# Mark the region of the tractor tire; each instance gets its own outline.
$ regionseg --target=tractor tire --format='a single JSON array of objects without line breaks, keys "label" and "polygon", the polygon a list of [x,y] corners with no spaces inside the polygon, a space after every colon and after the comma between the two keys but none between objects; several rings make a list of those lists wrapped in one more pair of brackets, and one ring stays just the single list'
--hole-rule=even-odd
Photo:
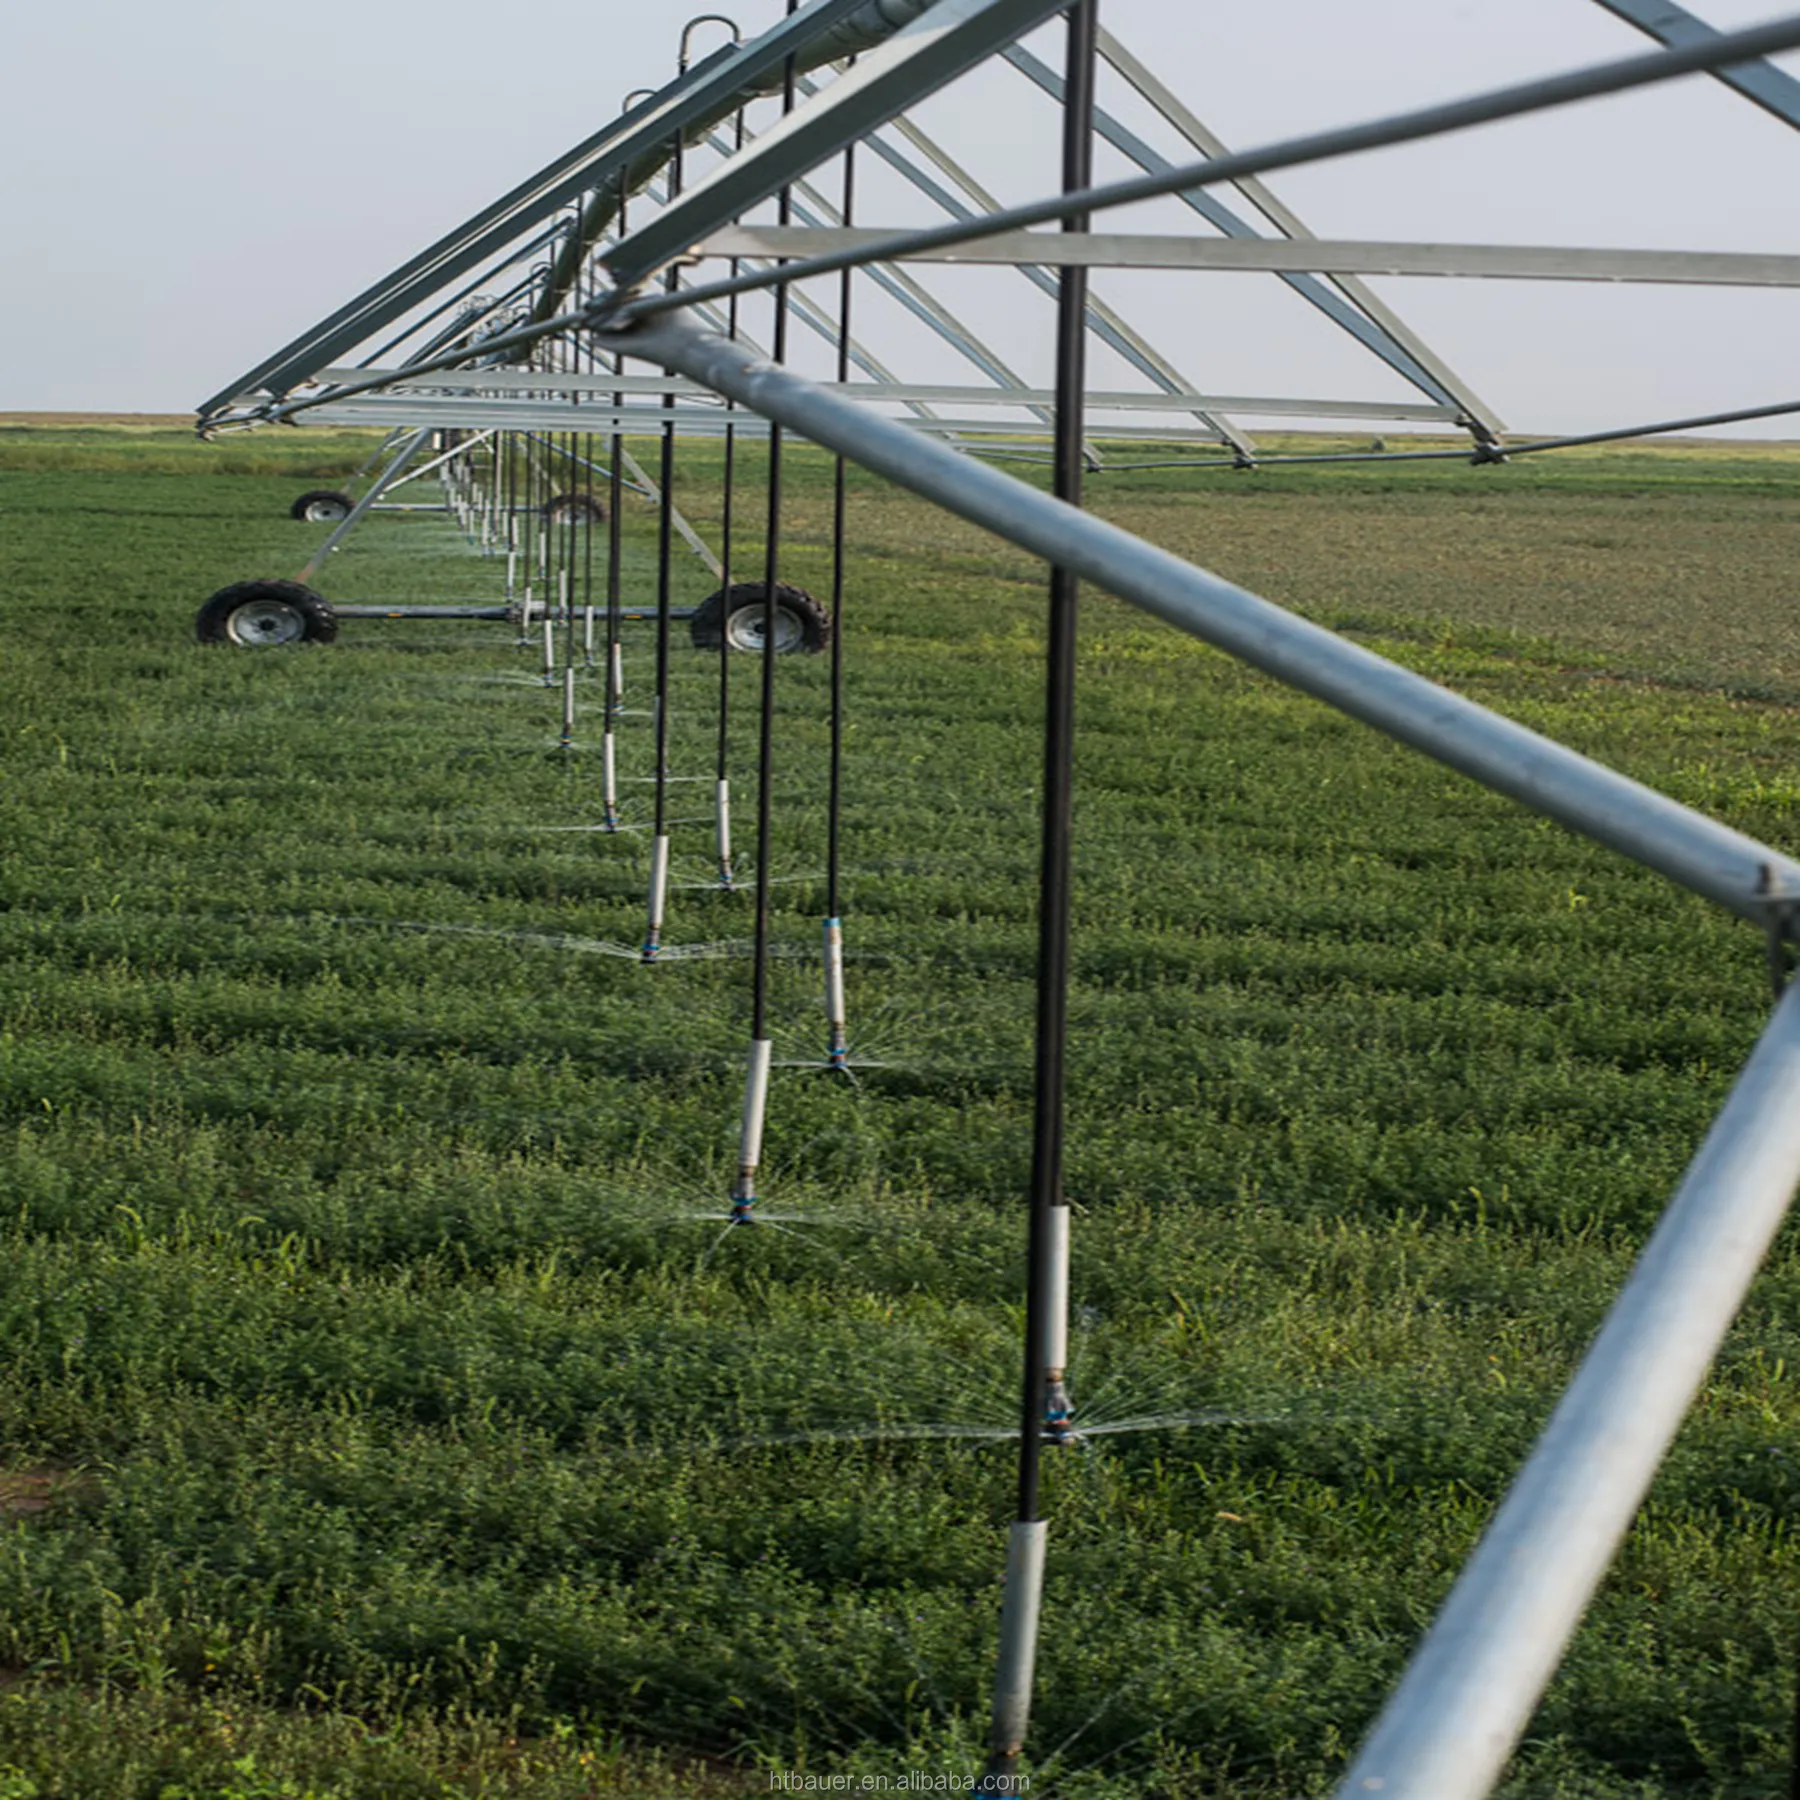
[{"label": "tractor tire", "polygon": [[[731,651],[758,655],[765,649],[766,587],[761,583],[738,583],[709,597],[695,612],[690,621],[690,638],[696,649],[719,649],[722,634]],[[831,637],[831,619],[825,610],[806,590],[780,583],[776,589],[774,648],[777,655],[796,653],[816,654],[826,649]]]},{"label": "tractor tire", "polygon": [[238,583],[216,592],[198,611],[195,634],[202,643],[267,648],[303,642],[328,643],[337,636],[338,620],[328,600],[298,583],[279,579]]},{"label": "tractor tire", "polygon": [[604,523],[607,517],[605,507],[599,499],[583,491],[568,491],[554,495],[545,502],[543,509],[544,516],[552,524],[598,525]]},{"label": "tractor tire", "polygon": [[311,490],[297,497],[290,508],[290,517],[298,521],[313,523],[339,522],[348,516],[356,504],[351,496],[339,490]]}]

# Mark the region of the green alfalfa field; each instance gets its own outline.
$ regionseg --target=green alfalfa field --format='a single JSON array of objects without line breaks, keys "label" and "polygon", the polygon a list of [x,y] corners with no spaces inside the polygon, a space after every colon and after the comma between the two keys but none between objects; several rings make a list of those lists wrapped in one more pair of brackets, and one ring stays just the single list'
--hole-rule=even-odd
[{"label": "green alfalfa field", "polygon": [[[295,572],[323,533],[285,517],[299,488],[341,484],[369,444],[295,431],[198,446],[172,429],[17,423],[0,432],[0,1108],[0,1797],[45,1800],[741,1794],[793,1776],[966,1779],[978,1769],[1011,1490],[1028,1138],[1043,570],[869,478],[851,477],[846,915],[860,1082],[781,1068],[769,1127],[769,1204],[806,1222],[717,1240],[748,1031],[747,966],[729,953],[647,970],[606,951],[642,932],[643,835],[598,836],[590,708],[573,754],[555,749],[558,704],[500,625],[347,624],[336,646],[244,654],[191,641],[194,608],[229,581]],[[1763,945],[1748,928],[1097,594],[1084,609],[1069,1190],[1077,1206],[1075,1395],[1089,1421],[1178,1417],[1056,1457],[1034,1793],[1274,1800],[1326,1792],[1490,1512],[1725,1094],[1769,1007]],[[1781,449],[1661,446],[1490,469],[1435,465],[1103,476],[1096,510],[1780,847],[1800,841],[1800,455]],[[1767,1796],[1785,1782],[1800,1614],[1800,1254],[1784,1236],[1507,1780],[1511,1797]],[[817,1056],[826,689],[823,658],[779,665],[774,1023],[784,1059]],[[378,520],[319,582],[340,599],[492,595],[499,572],[424,516]],[[678,826],[673,942],[733,947],[749,932],[746,901],[710,892],[706,826]],[[825,585],[830,470],[801,454],[789,484],[789,572]],[[714,663],[676,653],[675,771],[709,777]],[[734,693],[739,832],[748,851],[755,696],[746,662]],[[717,454],[686,456],[680,495],[702,526],[717,517]],[[634,820],[644,817],[649,725],[622,727]],[[629,627],[626,705],[648,708],[649,638]]]}]

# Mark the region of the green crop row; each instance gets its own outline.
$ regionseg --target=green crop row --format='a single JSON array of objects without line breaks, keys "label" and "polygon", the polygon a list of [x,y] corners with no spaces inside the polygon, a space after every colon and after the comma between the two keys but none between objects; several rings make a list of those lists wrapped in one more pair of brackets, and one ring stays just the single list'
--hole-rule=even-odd
[{"label": "green crop row", "polygon": [[[825,659],[778,667],[768,1203],[783,1229],[721,1232],[749,1026],[747,897],[717,892],[704,799],[715,770],[717,664],[676,642],[671,688],[678,961],[642,967],[645,835],[596,833],[596,681],[583,674],[576,747],[555,747],[560,703],[503,625],[347,622],[336,646],[247,654],[192,643],[194,607],[228,581],[295,572],[323,535],[284,516],[295,489],[360,461],[362,445],[247,439],[275,474],[149,436],[62,437],[47,428],[0,440],[5,709],[0,767],[0,1796],[161,1798],[760,1793],[782,1770],[894,1777],[979,1765],[1011,1493],[1030,1117],[1043,578],[1028,560],[862,476],[851,481],[844,846],[855,1084],[817,1071],[828,727]],[[1034,1740],[1042,1792],[1253,1799],[1325,1793],[1480,1530],[1728,1089],[1769,1005],[1762,943],[1691,898],[1095,594],[1084,605],[1069,1160],[1076,1224],[1074,1397],[1094,1436],[1048,1468],[1052,1551]],[[1799,506],[1783,454],[1655,450],[1525,466],[1108,475],[1094,506],[1448,684],[1781,846],[1795,839]],[[1508,1779],[1513,1799],[1763,1795],[1785,1768],[1796,1668],[1800,1256],[1785,1235]],[[492,597],[502,572],[433,516],[376,518],[319,580],[336,598]],[[783,571],[827,590],[830,467],[798,456]],[[651,634],[626,626],[628,822],[647,817]],[[727,743],[745,863],[755,808],[756,670],[739,664]],[[716,531],[721,469],[708,448],[683,455],[681,504]],[[627,597],[653,590],[653,514],[631,503]],[[759,464],[744,453],[739,566],[758,568]]]}]

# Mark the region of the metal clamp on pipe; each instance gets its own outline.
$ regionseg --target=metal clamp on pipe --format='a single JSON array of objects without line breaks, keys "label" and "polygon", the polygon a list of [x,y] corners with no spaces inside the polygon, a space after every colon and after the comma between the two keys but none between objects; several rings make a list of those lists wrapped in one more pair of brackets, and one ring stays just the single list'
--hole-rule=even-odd
[{"label": "metal clamp on pipe", "polygon": [[1756,892],[1764,901],[1766,922],[1765,929],[1767,960],[1774,1000],[1779,1004],[1791,980],[1793,968],[1792,946],[1800,942],[1800,890],[1784,888],[1773,864],[1762,863]]}]

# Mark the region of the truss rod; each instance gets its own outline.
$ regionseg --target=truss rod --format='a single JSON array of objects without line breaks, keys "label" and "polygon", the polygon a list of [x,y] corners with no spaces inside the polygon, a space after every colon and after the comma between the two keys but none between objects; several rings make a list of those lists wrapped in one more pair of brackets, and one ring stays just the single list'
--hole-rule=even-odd
[{"label": "truss rod", "polygon": [[[664,167],[669,141],[703,131],[770,86],[770,76],[795,59],[808,69],[884,38],[931,0],[813,0],[752,41],[720,48],[421,253],[201,406],[203,420],[230,405],[238,395],[262,389],[280,396],[317,369],[431,299],[437,292],[573,201],[602,188],[617,193],[620,177]],[[593,226],[585,219],[546,285],[544,315],[553,314],[578,277]],[[618,216],[609,201],[602,226]]]},{"label": "truss rod", "polygon": [[[1663,44],[1672,47],[1713,42],[1719,35],[1715,29],[1670,0],[1595,0],[1603,8]],[[1788,125],[1800,128],[1800,81],[1770,63],[1761,61],[1713,69],[1714,77]]]},{"label": "truss rod", "polygon": [[[1506,428],[1500,416],[1376,293],[1355,276],[1331,277],[1331,285],[1429,375],[1432,384],[1460,406],[1472,430],[1485,438],[1497,438]],[[1231,154],[1228,147],[1139,59],[1116,38],[1102,28],[1099,44],[1101,56],[1200,153],[1214,159]],[[1315,235],[1291,208],[1260,181],[1249,176],[1234,184],[1237,192],[1259,210],[1274,228],[1292,239],[1303,240]]]},{"label": "truss rod", "polygon": [[[1758,253],[1528,246],[1200,237],[1171,234],[1094,234],[1065,256],[1083,267],[1218,272],[1357,274],[1374,276],[1468,278],[1771,287],[1800,287],[1800,255]],[[696,245],[695,254],[710,257],[791,257],[808,252],[873,248],[893,242],[895,231],[878,228],[785,228],[751,225],[724,229]],[[1059,240],[1056,232],[1015,230],[955,245],[923,249],[904,260],[951,265],[1040,266]]]},{"label": "truss rod", "polygon": [[[1384,326],[1375,323],[1347,299],[1307,272],[1284,273],[1281,278],[1292,290],[1416,388],[1443,402],[1451,395],[1410,352],[1398,344]],[[1146,171],[1169,167],[1172,163],[1110,114],[1101,110],[1096,117],[1096,129],[1115,149]],[[1178,197],[1230,238],[1256,240],[1262,236],[1213,194],[1201,189]],[[1006,60],[1060,104],[1065,86],[1056,72],[1020,44],[1004,53]]]},{"label": "truss rod", "polygon": [[[954,218],[971,218],[1000,204],[957,161],[907,117],[896,118],[893,128],[974,202],[966,206],[928,174],[916,168],[878,133],[871,133],[868,146]],[[1192,384],[1116,311],[1092,292],[1087,286],[1087,328],[1122,359],[1167,393],[1193,393]],[[1247,461],[1253,457],[1254,445],[1225,419],[1197,411],[1203,425]],[[1060,281],[1045,268],[1029,262],[1019,265],[1019,271],[1037,290],[1060,307]]]},{"label": "truss rod", "polygon": [[751,149],[721,166],[646,226],[617,243],[600,259],[616,286],[628,289],[648,280],[707,231],[772,198],[786,186],[859,140],[873,127],[945,85],[1061,9],[1066,0],[937,0],[887,41],[878,45],[810,103],[794,108]]},{"label": "truss rod", "polygon": [[[975,218],[898,235],[877,248],[847,251],[788,264],[781,272],[694,286],[679,297],[614,294],[592,308],[591,323],[603,328],[649,317],[677,306],[830,274],[871,261],[902,260],[923,250],[963,243],[1000,231],[1026,228],[1197,188],[1410,142],[1653,85],[1800,46],[1800,16],[1792,16],[1697,45],[1597,65],[1363,123],[1295,137],[1257,149],[1043,200]],[[696,213],[683,248],[736,217],[736,208],[709,219]]]}]

